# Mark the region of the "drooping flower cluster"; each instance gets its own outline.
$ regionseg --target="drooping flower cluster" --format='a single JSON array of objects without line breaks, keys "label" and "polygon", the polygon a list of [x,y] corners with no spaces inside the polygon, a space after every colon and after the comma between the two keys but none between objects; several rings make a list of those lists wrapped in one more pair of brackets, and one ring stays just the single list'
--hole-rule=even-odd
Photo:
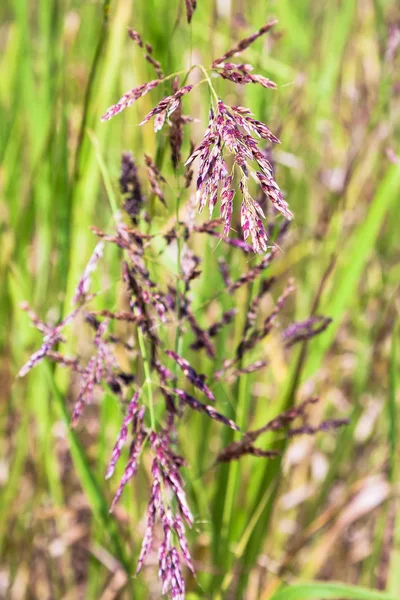
[{"label": "drooping flower cluster", "polygon": [[[187,543],[184,521],[188,527],[192,527],[194,520],[188,505],[182,478],[179,471],[180,467],[185,464],[183,459],[171,451],[169,433],[165,435],[156,435],[153,431],[150,435],[150,446],[155,455],[151,469],[153,480],[147,514],[147,525],[137,566],[137,574],[141,570],[146,558],[152,549],[156,519],[160,518],[163,534],[163,538],[158,551],[159,563],[159,577],[161,581],[163,594],[171,593],[172,598],[184,599],[185,587],[181,569],[181,557],[194,576],[195,571]],[[178,510],[173,509],[172,497],[175,501]],[[175,536],[177,540],[180,552],[173,542]]]},{"label": "drooping flower cluster", "polygon": [[[209,124],[203,140],[190,157],[186,164],[190,164],[198,157],[197,197],[200,211],[208,204],[211,218],[219,193],[221,201],[221,216],[224,221],[224,234],[228,235],[232,215],[234,191],[231,186],[233,182],[233,168],[229,171],[224,155],[224,149],[230,153],[240,172],[240,190],[242,194],[241,221],[244,239],[251,235],[253,247],[256,252],[267,249],[267,236],[261,220],[265,216],[259,204],[250,194],[248,187],[248,178],[252,172],[258,180],[262,189],[277,210],[290,220],[293,216],[273,176],[271,165],[259,148],[254,135],[275,143],[279,141],[262,122],[255,120],[248,109],[238,106],[229,107],[219,100],[216,114],[211,111]],[[257,165],[257,169],[253,168],[252,163]]]},{"label": "drooping flower cluster", "polygon": [[157,133],[163,126],[167,118],[171,116],[181,103],[181,98],[190,92],[194,86],[188,85],[177,90],[173,95],[163,98],[144,118],[138,125],[143,125],[155,117],[154,125],[154,129]]},{"label": "drooping flower cluster", "polygon": [[[227,106],[222,100],[218,100],[217,105],[211,108],[209,124],[202,142],[191,154],[186,163],[189,183],[191,178],[190,168],[195,158],[199,159],[197,182],[197,195],[199,212],[208,204],[211,219],[219,195],[221,203],[220,213],[224,224],[224,237],[229,235],[234,205],[233,201],[235,194],[235,165],[238,169],[238,185],[242,198],[241,203],[240,220],[244,239],[251,238],[253,250],[257,252],[266,252],[268,239],[262,220],[266,217],[260,205],[252,196],[249,189],[249,176],[257,181],[264,193],[276,209],[289,221],[293,216],[274,177],[272,166],[257,143],[259,139],[269,143],[279,143],[279,139],[270,131],[266,125],[254,118],[250,110],[241,106]],[[170,143],[172,160],[175,170],[178,165],[183,138],[182,124],[191,120],[182,116],[182,98],[194,89],[192,84],[179,87],[179,78],[173,77],[173,94],[165,97],[145,116],[139,125],[143,125],[154,117],[154,131],[160,131],[167,120],[171,127]],[[277,23],[273,20],[267,23],[256,32],[239,42],[222,56],[213,62],[211,70],[223,78],[242,85],[250,83],[259,84],[266,88],[275,89],[277,84],[262,75],[252,73],[252,66],[245,63],[234,64],[228,60],[240,54],[250,46],[253,42],[266,33]],[[117,104],[109,108],[101,120],[108,120],[120,112],[149,91],[161,83],[162,78],[143,84],[126,93]],[[130,36],[142,48],[143,42],[138,32],[130,30]],[[189,21],[195,5],[188,1],[187,6]],[[233,164],[226,164],[227,155],[231,157]],[[210,87],[212,82],[207,78]]]},{"label": "drooping flower cluster", "polygon": [[[129,459],[111,507],[111,512],[121,496],[123,489],[138,470],[138,459],[147,441],[154,456],[151,469],[152,483],[147,513],[147,524],[137,565],[136,573],[141,571],[147,558],[154,548],[155,542],[155,530],[158,519],[160,521],[163,537],[158,549],[159,565],[159,574],[163,594],[171,594],[172,598],[184,599],[185,585],[181,567],[181,558],[194,576],[195,571],[186,539],[185,526],[192,527],[194,520],[188,504],[180,471],[185,461],[171,450],[171,434],[174,427],[174,412],[169,413],[167,429],[159,432],[149,431],[144,427],[144,406],[138,403],[140,395],[137,391],[130,402],[107,469],[106,478],[111,477],[128,436],[128,426],[132,425],[132,440],[129,453]],[[179,549],[172,543],[175,536],[178,542]],[[176,503],[177,511],[173,508]]]},{"label": "drooping flower cluster", "polygon": [[[23,306],[35,326],[45,336],[41,348],[34,353],[20,372],[21,377],[46,357],[67,368],[71,368],[80,379],[79,389],[72,416],[72,425],[76,425],[84,413],[86,406],[96,401],[103,386],[107,386],[118,398],[124,411],[120,430],[113,448],[105,475],[108,480],[112,476],[127,444],[128,448],[126,463],[111,506],[113,511],[125,488],[136,474],[142,462],[142,455],[149,452],[152,456],[150,499],[147,512],[147,523],[137,567],[138,573],[149,556],[158,551],[159,576],[163,594],[183,600],[185,592],[184,565],[194,574],[194,566],[189,551],[184,528],[193,526],[193,522],[181,470],[186,463],[176,450],[178,442],[178,421],[188,407],[234,430],[240,430],[235,422],[218,409],[220,399],[210,383],[217,380],[223,385],[230,385],[243,375],[267,367],[267,362],[260,354],[260,343],[278,323],[277,319],[294,287],[290,281],[277,300],[275,307],[266,317],[261,315],[259,309],[262,299],[272,288],[276,278],[265,278],[266,271],[279,252],[276,247],[238,277],[232,278],[228,264],[220,260],[222,289],[232,296],[235,292],[261,278],[260,291],[249,306],[240,342],[224,360],[222,368],[209,379],[194,367],[191,360],[171,349],[169,332],[171,328],[188,337],[188,343],[194,353],[203,351],[211,358],[216,357],[215,342],[222,330],[233,323],[237,309],[221,310],[219,318],[202,328],[192,307],[192,284],[201,274],[201,260],[189,246],[192,236],[215,235],[220,223],[219,219],[198,225],[177,222],[167,233],[160,235],[142,232],[118,219],[113,233],[108,234],[96,228],[91,228],[100,240],[78,284],[74,300],[78,306],[57,326],[46,325],[27,305]],[[124,308],[120,310],[91,310],[90,303],[96,295],[90,293],[91,277],[109,243],[121,249],[122,279],[125,287]],[[93,353],[86,359],[66,356],[54,347],[65,342],[64,330],[76,317],[83,318],[93,332]],[[165,243],[164,250],[169,253],[179,234],[183,243],[180,267],[181,286],[174,278],[161,285],[150,271],[156,255],[160,260],[160,237]],[[254,447],[255,436],[250,431],[248,436],[221,452],[217,461],[235,460],[246,454],[268,458],[276,455],[272,450]],[[318,317],[285,328],[282,341],[288,346],[311,337],[329,324]],[[122,156],[121,191],[132,194],[134,189],[142,189],[136,164],[131,156]],[[303,419],[301,427],[287,432],[287,436],[333,429],[342,423],[327,421],[313,427]],[[120,369],[116,344],[125,350],[128,360],[138,362],[140,366],[128,371]],[[235,251],[247,254],[252,248],[241,240],[223,238]],[[134,335],[121,337],[116,334],[113,324],[121,320]],[[154,404],[162,402],[165,407],[164,415],[154,421]],[[162,176],[148,156],[145,161],[159,183]],[[151,371],[151,380],[137,376],[146,368]],[[141,336],[147,352],[135,343],[136,336]],[[138,226],[142,221],[141,210],[134,212]],[[277,239],[287,230],[283,223]],[[147,397],[148,385],[152,388],[151,398]],[[285,416],[280,416],[282,423],[289,423]],[[267,430],[277,430],[270,422]],[[201,401],[196,395],[203,395],[206,401]],[[209,301],[218,305],[217,297]]]}]

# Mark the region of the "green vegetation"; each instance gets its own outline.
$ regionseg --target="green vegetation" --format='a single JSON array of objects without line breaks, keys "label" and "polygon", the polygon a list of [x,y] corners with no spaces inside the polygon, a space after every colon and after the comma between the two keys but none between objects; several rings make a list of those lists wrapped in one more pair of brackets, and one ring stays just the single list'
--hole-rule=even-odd
[{"label": "green vegetation", "polygon": [[[25,380],[14,377],[41,340],[19,305],[25,299],[42,318],[55,322],[68,312],[75,287],[97,241],[89,227],[93,225],[108,230],[112,222],[110,203],[121,202],[118,186],[121,150],[131,150],[144,174],[144,152],[156,157],[167,180],[174,181],[166,134],[136,125],[156,103],[151,93],[109,122],[100,123],[101,114],[127,90],[155,77],[151,67],[126,33],[128,25],[141,32],[168,74],[196,63],[208,65],[239,39],[258,29],[272,15],[280,21],[272,34],[255,42],[244,56],[261,73],[279,83],[276,91],[253,85],[238,87],[221,79],[212,80],[218,94],[232,104],[248,106],[282,141],[274,150],[276,177],[296,217],[271,275],[294,278],[298,290],[283,318],[284,326],[317,313],[334,319],[324,334],[286,353],[277,334],[266,338],[263,349],[270,367],[241,378],[234,394],[213,382],[219,409],[245,428],[256,429],[289,407],[314,394],[321,400],[313,409],[317,418],[350,418],[350,425],[332,434],[295,437],[290,443],[269,431],[262,446],[288,452],[282,458],[271,460],[247,456],[236,462],[213,466],[217,451],[241,436],[190,412],[178,428],[183,454],[191,467],[185,470],[188,497],[196,519],[188,539],[199,576],[187,579],[189,600],[200,598],[280,600],[323,598],[395,599],[400,597],[398,382],[399,245],[398,224],[400,202],[400,50],[391,52],[400,15],[397,0],[222,1],[199,0],[191,25],[187,25],[181,0],[120,0],[84,2],[73,0],[5,0],[0,7],[0,345],[2,358],[0,400],[0,595],[9,598],[159,598],[155,564],[134,578],[149,494],[150,464],[146,462],[113,516],[107,513],[124,467],[119,465],[116,478],[104,481],[104,474],[121,422],[121,411],[110,392],[88,411],[76,431],[68,428],[75,389],[64,370],[42,363]],[[214,238],[203,236],[196,247],[206,274],[197,286],[193,309],[206,305],[219,285],[218,257],[225,257],[236,277],[248,267],[249,255],[238,256]],[[191,113],[202,121],[192,126],[191,135],[197,144],[204,133],[209,105],[208,87],[202,85],[191,100]],[[112,296],[109,285],[121,276],[117,252],[112,248],[107,255],[108,271],[96,274],[105,291],[96,301],[100,309]],[[150,197],[151,228],[158,231],[175,217],[176,204],[167,197],[167,209]],[[213,374],[214,362],[192,352],[193,363],[202,373]],[[238,337],[251,297],[243,293],[235,327]],[[220,368],[229,339],[220,341],[216,363]],[[78,327],[73,330],[74,341],[84,350],[85,340]],[[221,311],[233,308],[230,296],[220,298]],[[189,135],[186,129],[182,156],[189,155]],[[190,341],[184,334],[180,341],[185,357]],[[177,269],[171,256],[170,272]]]}]

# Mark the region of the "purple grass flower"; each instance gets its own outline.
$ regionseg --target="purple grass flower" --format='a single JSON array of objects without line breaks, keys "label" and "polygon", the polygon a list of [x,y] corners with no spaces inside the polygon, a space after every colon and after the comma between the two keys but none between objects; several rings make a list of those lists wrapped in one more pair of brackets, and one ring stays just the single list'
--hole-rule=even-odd
[{"label": "purple grass flower", "polygon": [[162,585],[162,593],[165,594],[171,593],[171,597],[180,600],[184,600],[185,594],[185,587],[184,580],[182,576],[179,553],[175,546],[172,545],[172,533],[174,526],[173,514],[169,508],[165,509],[161,505],[161,519],[164,537],[159,550],[159,575]]},{"label": "purple grass flower", "polygon": [[[234,370],[226,376],[226,382],[231,383],[241,376],[241,375],[253,373],[262,369],[266,367],[270,362],[266,360],[258,360],[245,367],[240,368]],[[220,379],[224,377],[226,372],[226,368],[218,373],[218,378]]]},{"label": "purple grass flower", "polygon": [[188,24],[190,24],[192,19],[193,14],[197,6],[197,0],[185,0],[186,11],[187,19]]},{"label": "purple grass flower", "polygon": [[246,367],[244,367],[240,369],[236,372],[237,375],[244,374],[248,374],[253,373],[263,368],[268,365],[268,361],[266,360],[259,360],[252,363]]},{"label": "purple grass flower", "polygon": [[[181,161],[181,151],[183,140],[183,130],[182,109],[182,103],[180,99],[178,105],[170,118],[171,123],[170,138],[171,159],[174,170],[176,170]],[[178,76],[173,79],[172,89],[175,94],[179,89],[180,84]]]},{"label": "purple grass flower", "polygon": [[[221,237],[216,230],[224,221],[224,219],[214,219],[214,220],[206,222],[199,226],[195,226],[193,229],[194,231],[207,234],[221,239]],[[223,242],[227,244],[240,249],[247,253],[253,252],[252,246],[240,239],[227,238],[226,236],[222,238]]]},{"label": "purple grass flower", "polygon": [[42,321],[34,310],[29,306],[28,302],[25,301],[20,304],[20,308],[26,312],[28,316],[31,320],[33,325],[42,333],[45,335],[50,334],[53,328]]},{"label": "purple grass flower", "polygon": [[157,360],[154,361],[154,366],[156,369],[160,377],[160,380],[165,384],[168,380],[172,381],[172,380],[176,379],[176,376],[164,365]]},{"label": "purple grass flower", "polygon": [[189,285],[192,281],[200,276],[201,271],[197,269],[201,261],[201,260],[189,247],[185,246],[181,256],[181,268],[183,279],[186,285],[186,289],[189,290]]},{"label": "purple grass flower", "polygon": [[137,565],[136,573],[138,574],[141,570],[146,559],[152,548],[153,536],[153,531],[156,520],[157,514],[161,505],[161,475],[157,459],[153,459],[152,470],[153,481],[150,498],[147,511],[147,524]]},{"label": "purple grass flower", "polygon": [[151,444],[156,453],[157,458],[161,467],[161,472],[164,483],[172,490],[175,496],[182,515],[189,526],[192,526],[194,519],[187,502],[186,495],[183,486],[183,482],[179,472],[179,468],[174,457],[167,446],[153,433],[151,436]]},{"label": "purple grass flower", "polygon": [[185,587],[181,569],[181,558],[177,548],[173,544],[173,532],[177,537],[183,560],[194,575],[194,568],[189,551],[185,533],[185,527],[180,515],[176,514],[170,499],[170,492],[175,497],[180,513],[190,527],[193,523],[193,517],[188,507],[179,468],[181,461],[170,449],[170,441],[168,432],[157,434],[153,431],[150,435],[150,443],[155,455],[152,466],[152,472],[153,480],[147,514],[147,524],[137,567],[137,574],[142,568],[145,560],[151,551],[153,545],[154,529],[158,516],[161,522],[163,535],[158,554],[159,568],[159,577],[162,584],[162,594],[170,593],[173,598],[184,598]]},{"label": "purple grass flower", "polygon": [[93,400],[93,396],[95,385],[100,384],[105,374],[112,379],[113,376],[112,369],[117,366],[113,353],[109,350],[108,343],[101,339],[109,324],[109,320],[105,319],[97,328],[94,344],[97,349],[96,353],[91,357],[82,376],[80,389],[78,397],[76,401],[71,420],[72,427],[76,426],[86,404],[91,404]]},{"label": "purple grass flower", "polygon": [[172,391],[178,396],[178,398],[195,410],[206,413],[210,417],[223,423],[236,431],[240,430],[238,426],[234,422],[234,421],[226,417],[218,412],[211,406],[203,404],[197,400],[192,396],[188,394],[184,391],[176,388]]},{"label": "purple grass flower", "polygon": [[167,118],[171,116],[174,111],[180,106],[181,98],[192,90],[193,86],[192,85],[188,85],[181,88],[172,95],[164,98],[149,112],[139,124],[141,126],[148,122],[151,118],[156,117],[154,124],[154,130],[157,132],[162,128]]},{"label": "purple grass flower", "polygon": [[228,71],[236,70],[236,69],[244,73],[248,73],[252,72],[254,68],[251,64],[245,63],[239,63],[225,62],[220,64],[219,63],[218,68],[222,68]]},{"label": "purple grass flower", "polygon": [[241,287],[256,280],[260,275],[263,271],[267,269],[279,251],[278,247],[274,247],[267,255],[263,257],[260,263],[242,275],[235,281],[232,284],[228,289],[230,293],[234,292]]},{"label": "purple grass flower", "polygon": [[76,289],[73,300],[73,304],[78,304],[86,301],[90,286],[92,273],[96,270],[98,261],[99,261],[103,254],[104,246],[104,242],[101,241],[97,244],[81,278]]},{"label": "purple grass flower", "polygon": [[[241,106],[232,106],[231,110],[238,125],[246,131],[249,135],[256,134],[257,137],[265,139],[273,143],[280,143],[280,141],[268,128],[264,123],[253,118],[253,116],[250,110]],[[252,146],[253,149],[256,154],[258,162],[262,164],[264,169],[271,170],[273,169],[265,157],[259,156],[256,147]]]},{"label": "purple grass flower", "polygon": [[23,366],[18,373],[17,377],[21,378],[25,376],[30,370],[42,361],[56,343],[60,341],[60,336],[56,333],[46,335],[45,340],[40,348],[34,353],[31,356],[28,360]]},{"label": "purple grass flower", "polygon": [[204,381],[205,376],[196,372],[187,360],[183,358],[171,350],[165,350],[166,354],[173,360],[177,363],[180,368],[189,381],[196,387],[203,392],[210,401],[215,402],[215,398],[213,394]]},{"label": "purple grass flower", "polygon": [[218,67],[228,59],[241,53],[250,46],[253,42],[266,33],[277,23],[277,20],[272,20],[268,22],[263,26],[255,33],[240,41],[232,48],[228,51],[222,56],[213,62],[213,67]]},{"label": "purple grass flower", "polygon": [[145,47],[144,46],[142,38],[139,32],[136,31],[131,28],[128,28],[128,34],[131,39],[141,48]]},{"label": "purple grass flower", "polygon": [[292,428],[288,430],[288,434],[289,438],[300,435],[314,435],[319,432],[324,432],[333,431],[344,426],[349,424],[349,419],[332,419],[330,420],[326,420],[316,426],[305,425],[298,428]]},{"label": "purple grass flower", "polygon": [[[218,454],[216,463],[227,462],[240,459],[243,455],[250,455],[258,457],[271,458],[275,458],[281,454],[273,450],[264,450],[253,445],[260,436],[267,432],[287,430],[287,435],[289,438],[299,435],[313,435],[322,431],[333,431],[347,424],[349,420],[345,419],[328,420],[321,423],[315,427],[309,426],[308,421],[307,408],[312,405],[318,402],[318,398],[309,398],[300,404],[282,413],[258,429],[246,432],[241,440],[233,442],[226,447]],[[288,429],[291,424],[296,420],[300,420],[301,426]]]},{"label": "purple grass flower", "polygon": [[274,308],[268,316],[264,320],[260,328],[258,329],[254,329],[248,333],[249,330],[254,322],[255,318],[251,315],[251,322],[246,321],[244,336],[240,342],[236,350],[236,359],[238,360],[242,358],[246,352],[248,352],[254,348],[258,343],[268,335],[275,324],[277,318],[288,298],[296,289],[292,280],[289,280],[286,285],[282,293],[277,300]]},{"label": "purple grass flower", "polygon": [[142,50],[145,46],[146,51],[147,51],[144,55],[145,60],[152,65],[156,73],[158,78],[161,79],[164,77],[163,70],[162,70],[160,62],[158,61],[152,56],[153,52],[152,46],[148,43],[144,44],[140,34],[136,31],[128,27],[128,32],[129,36]]},{"label": "purple grass flower", "polygon": [[136,473],[138,469],[138,458],[141,453],[143,444],[145,439],[145,435],[143,431],[139,431],[136,436],[132,444],[130,453],[130,457],[118,488],[111,505],[110,512],[113,512],[116,504],[119,500],[122,494],[124,488],[129,481]]},{"label": "purple grass flower", "polygon": [[77,424],[86,404],[90,404],[93,399],[93,394],[96,378],[99,373],[97,363],[97,356],[92,356],[89,361],[85,370],[82,376],[79,394],[75,402],[75,404],[71,419],[71,426],[75,427]]},{"label": "purple grass flower", "polygon": [[165,198],[164,194],[161,189],[160,183],[166,183],[165,178],[161,174],[159,170],[156,166],[151,157],[145,154],[145,161],[147,168],[147,174],[151,189],[152,193],[159,198],[160,201],[166,206]]},{"label": "purple grass flower", "polygon": [[54,362],[66,368],[69,368],[77,372],[83,373],[84,369],[80,366],[80,359],[77,357],[72,357],[64,355],[58,352],[53,351],[49,351],[46,356]]},{"label": "purple grass flower", "polygon": [[267,236],[259,215],[258,216],[255,202],[248,193],[247,186],[242,180],[241,185],[242,192],[244,192],[245,201],[243,201],[241,208],[241,224],[244,240],[251,236],[253,247],[255,252],[266,251],[268,247],[267,242]]},{"label": "purple grass flower", "polygon": [[161,79],[157,79],[140,85],[125,93],[116,104],[111,106],[101,118],[101,121],[105,121],[112,118],[134,103],[137,100],[159,85],[161,83]]},{"label": "purple grass flower", "polygon": [[283,336],[285,342],[285,346],[289,347],[301,341],[305,341],[324,331],[332,321],[330,318],[322,316],[314,316],[302,321],[293,323],[284,331]]},{"label": "purple grass flower", "polygon": [[246,319],[244,329],[244,337],[246,336],[249,330],[253,328],[256,322],[259,307],[260,303],[263,298],[269,291],[277,279],[273,277],[263,280],[258,294],[253,299],[250,304],[250,306],[246,316]]},{"label": "purple grass flower", "polygon": [[91,311],[87,316],[95,317],[99,316],[106,317],[113,320],[130,322],[131,323],[137,323],[141,319],[132,313],[124,311],[119,311],[115,312],[105,309],[97,311]]},{"label": "purple grass flower", "polygon": [[233,208],[233,200],[235,192],[231,187],[233,179],[232,175],[227,176],[229,177],[224,178],[221,191],[221,216],[224,221],[224,237],[228,236],[230,229],[230,225]]},{"label": "purple grass flower", "polygon": [[[108,328],[110,323],[109,319],[105,319],[98,327],[94,341],[95,346],[98,348],[98,363],[101,364],[104,371],[111,375],[112,369],[117,367],[116,360],[114,354],[109,346],[108,342],[103,340],[103,336]],[[101,375],[96,378],[97,383],[101,383]]]},{"label": "purple grass flower", "polygon": [[288,205],[284,199],[280,190],[272,176],[267,176],[260,172],[256,172],[257,177],[260,182],[262,190],[271,201],[276,209],[280,212],[290,221],[293,217],[293,213],[289,210]]},{"label": "purple grass flower", "polygon": [[222,256],[221,258],[220,256],[218,265],[224,284],[228,289],[232,283],[231,277],[230,276],[229,267],[226,261]]},{"label": "purple grass flower", "polygon": [[184,600],[185,596],[185,585],[181,570],[180,563],[179,555],[177,550],[174,546],[170,551],[170,560],[169,562],[171,570],[170,584],[171,592],[171,597],[176,600]]},{"label": "purple grass flower", "polygon": [[280,456],[280,452],[271,450],[263,450],[255,446],[249,440],[245,440],[238,442],[234,442],[219,452],[216,462],[219,463],[229,462],[239,460],[242,456],[249,455],[257,457],[270,458],[276,458]]},{"label": "purple grass flower", "polygon": [[224,312],[220,320],[216,322],[208,328],[208,332],[211,337],[215,337],[220,331],[224,327],[231,323],[239,310],[234,308]]},{"label": "purple grass flower", "polygon": [[183,522],[179,515],[175,515],[174,522],[174,529],[177,535],[182,555],[187,566],[194,576],[195,575],[195,571],[189,550],[185,533],[185,527]]},{"label": "purple grass flower", "polygon": [[[236,291],[259,280],[258,293],[248,306],[238,343],[234,334],[227,335],[225,346],[229,355],[223,362],[221,370],[213,373],[213,382],[223,378],[228,385],[241,376],[263,369],[268,363],[261,358],[261,343],[276,324],[287,298],[294,288],[290,281],[267,316],[260,314],[261,301],[275,280],[265,273],[279,250],[277,243],[287,230],[287,223],[279,223],[275,246],[269,249],[267,237],[276,235],[275,223],[262,224],[274,206],[288,221],[293,216],[275,179],[271,147],[280,140],[245,107],[228,105],[215,98],[203,140],[196,148],[192,145],[185,172],[180,168],[184,125],[196,120],[182,114],[183,97],[191,92],[193,85],[183,85],[176,73],[164,79],[160,64],[153,56],[153,49],[135,30],[129,30],[130,38],[146,53],[145,57],[159,77],[128,92],[102,116],[102,120],[109,120],[163,82],[172,80],[171,94],[161,99],[139,124],[144,125],[153,117],[155,132],[169,124],[168,141],[177,182],[171,188],[160,171],[162,162],[145,155],[148,184],[142,185],[137,164],[130,153],[123,154],[119,181],[125,215],[117,218],[114,233],[92,228],[100,239],[78,285],[74,299],[79,307],[56,327],[49,326],[26,306],[29,317],[44,336],[43,345],[20,371],[21,377],[46,356],[79,374],[80,386],[72,416],[72,426],[76,425],[86,406],[92,402],[100,386],[108,386],[125,409],[105,475],[108,480],[113,474],[126,444],[128,457],[110,508],[112,512],[129,482],[137,474],[143,453],[145,466],[151,463],[151,477],[144,534],[137,566],[139,574],[146,560],[158,553],[158,570],[163,595],[182,600],[185,596],[184,572],[196,573],[185,532],[196,523],[189,502],[183,469],[187,463],[179,453],[179,419],[190,411],[185,405],[237,431],[239,427],[234,421],[216,410],[214,392],[205,375],[196,371],[187,359],[166,347],[175,333],[177,346],[205,351],[213,363],[223,340],[216,339],[222,328],[231,325],[237,309],[223,311],[220,297],[223,292],[230,296],[229,307]],[[346,421],[332,419],[313,426],[305,409],[317,400],[311,399],[277,416],[257,430],[244,431],[217,456],[217,463],[236,460],[245,455],[268,458],[279,456],[275,450],[256,446],[255,442],[264,432],[280,432],[288,438],[298,435],[334,430]],[[113,244],[121,258],[123,295],[117,294],[121,310],[90,310],[86,308],[92,274],[103,252],[105,242]],[[201,258],[190,248],[197,248],[193,234],[205,233],[231,245],[228,261],[220,261],[223,284],[195,304],[195,281],[202,273]],[[255,74],[250,64],[229,62],[275,25],[273,20],[236,45],[213,63],[213,74],[242,85],[256,83],[266,88],[277,86],[263,75]],[[92,354],[84,363],[78,358],[65,356],[53,349],[55,345],[64,341],[62,328],[77,314],[80,309],[94,337]],[[166,207],[166,199],[191,187],[194,160],[198,161],[195,189],[186,192],[190,197],[185,216],[182,210],[161,227],[152,223],[153,211],[145,212],[145,185]],[[319,316],[292,325],[282,335],[287,346],[321,332],[326,323]],[[179,387],[177,375],[161,362],[164,352],[178,367],[189,382],[207,397],[207,405]],[[236,280],[232,280],[229,263],[236,270],[249,259],[240,255],[237,263],[235,247],[246,253],[255,252],[266,253],[261,257],[250,257],[253,265],[244,268]],[[145,383],[148,388],[151,418],[137,391]],[[209,211],[210,220],[200,225],[195,224],[196,209]],[[168,277],[170,261],[179,249],[178,273]],[[240,207],[241,239],[230,239]],[[189,22],[196,7],[196,0],[185,0]],[[137,366],[134,373],[121,371],[120,364]],[[154,233],[140,231],[142,225]],[[107,292],[102,298],[108,303],[109,296]],[[219,218],[211,219],[217,210]]]},{"label": "purple grass flower", "polygon": [[138,403],[139,393],[140,392],[136,392],[133,397],[128,407],[128,409],[116,441],[109,464],[107,470],[105,478],[108,479],[113,475],[115,468],[117,462],[120,457],[122,448],[126,441],[128,433],[128,428],[129,424],[133,421],[135,416],[139,409]]},{"label": "purple grass flower", "polygon": [[[232,322],[233,318],[237,313],[237,309],[232,309],[225,312],[222,316],[220,320],[212,324],[205,333],[211,338],[216,336],[222,328]],[[202,338],[198,336],[198,338],[195,342],[191,344],[190,348],[194,350],[198,350],[206,346],[205,345]]]},{"label": "purple grass flower", "polygon": [[80,310],[79,307],[63,319],[56,327],[47,329],[47,326],[39,320],[36,321],[37,326],[42,329],[43,333],[46,329],[47,332],[43,339],[43,345],[34,353],[20,370],[16,376],[20,378],[24,377],[29,371],[40,363],[48,354],[57,343],[64,341],[64,339],[61,333],[64,327],[72,321]]},{"label": "purple grass flower", "polygon": [[265,216],[258,202],[251,197],[247,181],[252,161],[256,162],[260,170],[257,174],[261,187],[273,204],[289,220],[292,215],[272,174],[272,167],[257,145],[257,141],[253,136],[265,138],[272,142],[280,142],[266,126],[253,118],[250,111],[241,107],[228,107],[220,99],[217,112],[211,111],[209,123],[203,140],[185,163],[189,165],[198,158],[197,190],[196,195],[199,213],[208,202],[210,216],[216,204],[219,193],[221,201],[221,217],[224,224],[224,236],[228,236],[233,208],[234,191],[232,188],[233,174],[228,175],[228,171],[223,155],[224,149],[229,151],[233,156],[234,163],[241,173],[240,188],[242,195],[241,222],[244,240],[251,236],[254,252],[263,252],[267,250],[267,236],[262,221]]},{"label": "purple grass flower", "polygon": [[[272,89],[276,89],[278,84],[261,75],[249,73],[248,65],[235,65],[231,63],[224,64],[224,63],[215,68],[217,73],[223,78],[231,81],[240,85],[245,85],[250,83],[259,84],[266,88]],[[246,69],[242,68],[240,67],[245,67]]]},{"label": "purple grass flower", "polygon": [[185,315],[190,326],[192,330],[196,337],[196,341],[194,343],[194,347],[200,347],[205,349],[207,354],[210,358],[214,358],[216,353],[214,346],[207,331],[200,327],[193,313],[189,309],[185,309]]},{"label": "purple grass flower", "polygon": [[119,180],[120,190],[121,192],[126,198],[124,205],[124,209],[136,225],[137,222],[137,218],[145,201],[142,191],[141,183],[138,174],[137,166],[131,152],[123,152],[121,159],[121,172]]},{"label": "purple grass flower", "polygon": [[240,249],[247,253],[251,252],[253,249],[251,245],[239,239],[225,238],[224,241],[227,244]]}]

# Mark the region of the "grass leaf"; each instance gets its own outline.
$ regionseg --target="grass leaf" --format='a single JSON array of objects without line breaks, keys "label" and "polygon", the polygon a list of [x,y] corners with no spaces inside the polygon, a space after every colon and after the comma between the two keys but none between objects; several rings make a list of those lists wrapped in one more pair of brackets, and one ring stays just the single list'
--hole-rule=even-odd
[{"label": "grass leaf", "polygon": [[272,596],[271,600],[313,600],[311,599],[322,600],[328,599],[337,600],[342,597],[344,600],[396,600],[395,597],[387,593],[375,591],[360,587],[333,582],[312,582],[310,583],[303,583],[294,585],[279,591]]}]

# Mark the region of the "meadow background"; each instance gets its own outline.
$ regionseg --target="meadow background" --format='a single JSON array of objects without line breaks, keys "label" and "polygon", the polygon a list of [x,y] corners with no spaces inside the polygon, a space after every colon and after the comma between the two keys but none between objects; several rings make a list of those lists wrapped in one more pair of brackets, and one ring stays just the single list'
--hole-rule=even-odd
[{"label": "meadow background", "polygon": [[[189,598],[239,598],[267,600],[276,596],[280,584],[314,580],[337,581],[383,591],[389,595],[305,586],[287,598],[400,598],[400,570],[398,406],[396,336],[399,309],[400,111],[399,3],[394,0],[200,0],[191,25],[187,25],[181,0],[44,1],[2,0],[0,7],[0,315],[1,376],[0,404],[0,597],[16,600],[24,598],[159,598],[154,564],[139,579],[132,578],[143,531],[148,494],[146,472],[125,493],[115,519],[107,513],[117,481],[104,482],[105,467],[120,425],[120,414],[107,393],[75,433],[68,428],[72,392],[66,375],[42,363],[27,379],[15,381],[15,374],[41,340],[18,305],[26,299],[40,315],[55,320],[66,311],[76,284],[96,242],[88,226],[109,227],[111,215],[103,176],[109,179],[117,194],[121,150],[131,150],[142,166],[144,152],[154,155],[158,144],[151,128],[137,128],[137,123],[155,103],[149,95],[109,123],[100,123],[100,116],[123,92],[154,77],[150,67],[126,34],[128,25],[141,32],[168,74],[196,61],[208,65],[239,39],[259,28],[271,16],[280,20],[274,32],[251,47],[245,56],[257,71],[278,82],[277,92],[253,86],[238,89],[222,79],[214,84],[226,102],[247,105],[283,142],[273,153],[279,182],[296,217],[272,274],[294,276],[298,290],[286,318],[288,322],[308,317],[318,303],[318,312],[334,320],[321,336],[287,354],[276,335],[264,342],[269,369],[244,379],[245,422],[264,423],[293,401],[316,393],[320,398],[317,416],[349,418],[351,424],[333,435],[304,436],[290,442],[283,462],[249,457],[233,467],[236,490],[228,489],[227,466],[207,470],[225,434],[196,415],[186,419],[179,432],[188,462],[188,493],[198,518],[190,539],[199,577],[188,582]],[[227,246],[202,238],[197,248],[210,272],[198,290],[200,302],[208,298],[216,281],[218,256],[227,256]],[[202,121],[193,127],[192,137],[199,142],[207,120],[208,92],[202,89],[192,99],[192,112]],[[106,283],[119,276],[118,254],[110,252],[107,270],[98,275]],[[214,515],[219,503],[232,503],[228,525]],[[161,210],[154,216],[158,225],[175,214],[172,205],[169,214]],[[245,255],[232,265],[238,274],[247,267]],[[201,371],[210,373],[211,365],[197,358]],[[106,166],[101,173],[99,156]]]}]

